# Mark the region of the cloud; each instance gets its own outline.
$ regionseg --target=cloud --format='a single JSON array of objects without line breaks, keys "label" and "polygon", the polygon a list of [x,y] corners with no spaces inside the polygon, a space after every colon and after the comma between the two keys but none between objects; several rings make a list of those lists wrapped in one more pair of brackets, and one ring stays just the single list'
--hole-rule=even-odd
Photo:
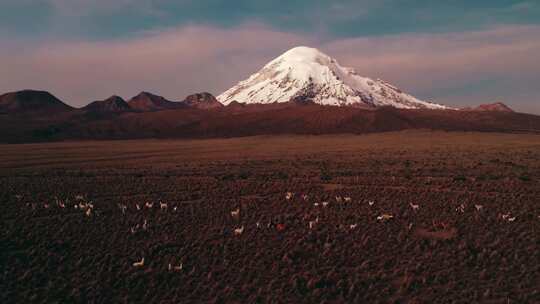
[{"label": "cloud", "polygon": [[[398,84],[424,98],[461,105],[469,103],[488,102],[501,98],[512,104],[514,96],[533,98],[540,95],[540,90],[531,84],[540,80],[540,64],[536,54],[540,54],[540,26],[503,26],[483,31],[440,34],[407,34],[383,37],[348,39],[331,42],[323,47],[343,64],[357,68],[359,73],[373,77],[379,77]],[[540,107],[537,98],[521,108],[540,113]],[[525,99],[518,103],[527,103]]]},{"label": "cloud", "polygon": [[501,99],[519,110],[540,113],[540,90],[536,84],[540,78],[540,63],[536,60],[540,51],[540,26],[502,26],[483,31],[440,34],[407,34],[364,38],[336,39],[326,36],[292,33],[277,30],[258,23],[250,23],[232,28],[193,25],[145,32],[128,39],[93,41],[66,41],[50,40],[38,43],[32,41],[0,42],[0,64],[9,74],[0,75],[0,92],[31,88],[49,90],[70,104],[80,105],[115,94],[128,98],[143,90],[150,91],[178,101],[190,93],[205,91],[217,94],[259,69],[267,62],[293,46],[308,45],[320,48],[346,66],[354,66],[361,75],[384,79],[419,97],[456,105],[477,104]]},{"label": "cloud", "polygon": [[11,74],[0,77],[0,91],[16,90],[26,88],[36,88],[50,90],[69,103],[80,106],[98,98],[103,98],[113,94],[120,94],[125,97],[130,97],[142,90],[146,90],[162,94],[169,98],[179,100],[189,94],[200,91],[208,91],[216,93],[225,88],[233,81],[241,78],[259,68],[262,63],[269,60],[274,56],[298,44],[311,44],[310,40],[299,35],[275,31],[258,24],[250,24],[233,29],[222,29],[200,26],[189,26],[178,29],[146,32],[135,38],[111,41],[83,42],[69,41],[51,41],[37,45],[20,43],[16,46],[12,45],[8,48],[0,47],[0,65]]}]

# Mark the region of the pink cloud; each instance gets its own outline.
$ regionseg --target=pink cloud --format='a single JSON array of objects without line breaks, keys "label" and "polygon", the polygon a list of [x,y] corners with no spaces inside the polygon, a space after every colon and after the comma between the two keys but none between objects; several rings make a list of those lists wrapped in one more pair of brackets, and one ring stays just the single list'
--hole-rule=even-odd
[{"label": "pink cloud", "polygon": [[309,44],[310,40],[299,35],[274,31],[257,24],[251,24],[239,28],[231,29],[221,29],[199,26],[189,26],[184,28],[145,33],[135,38],[115,41],[87,42],[49,42],[35,46],[22,44],[19,48],[12,48],[10,52],[0,50],[0,64],[12,73],[8,77],[0,78],[0,90],[4,91],[26,88],[37,88],[50,90],[71,104],[82,105],[92,100],[114,94],[130,97],[142,90],[149,90],[163,95],[169,98],[178,100],[193,92],[206,91],[216,93],[260,67],[261,63],[271,59],[274,55],[298,44]]}]

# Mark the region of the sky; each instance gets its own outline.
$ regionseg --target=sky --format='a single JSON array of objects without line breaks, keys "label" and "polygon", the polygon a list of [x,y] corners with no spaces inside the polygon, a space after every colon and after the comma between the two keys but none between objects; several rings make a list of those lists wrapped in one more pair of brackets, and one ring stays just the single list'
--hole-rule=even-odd
[{"label": "sky", "polygon": [[384,79],[419,98],[458,107],[501,101],[518,111],[540,114],[540,1],[471,0],[343,0],[339,1],[307,0],[83,0],[0,0],[0,92],[33,89],[47,90],[69,104],[79,106],[116,94],[128,99],[142,91],[149,91],[172,100],[180,100],[192,93],[206,91],[217,95],[258,70],[266,63],[290,48],[301,45],[315,47],[335,58],[344,66],[354,67],[361,76]]}]

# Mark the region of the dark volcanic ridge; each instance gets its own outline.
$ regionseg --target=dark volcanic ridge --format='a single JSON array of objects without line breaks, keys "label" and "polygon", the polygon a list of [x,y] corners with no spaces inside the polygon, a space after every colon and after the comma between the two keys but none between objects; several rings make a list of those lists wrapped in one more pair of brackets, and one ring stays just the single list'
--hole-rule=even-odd
[{"label": "dark volcanic ridge", "polygon": [[99,101],[95,101],[82,108],[82,110],[90,112],[111,112],[115,113],[128,111],[132,109],[131,108],[126,101],[122,98],[118,96],[112,96],[104,100]]},{"label": "dark volcanic ridge", "polygon": [[[225,107],[208,92],[191,95],[181,102],[172,102],[151,93],[142,93],[127,102],[120,97],[113,96],[105,100],[94,102],[80,109],[71,108],[47,92],[24,91],[2,95],[0,106],[10,115],[0,115],[0,142],[25,142],[94,139],[179,138],[196,138],[229,137],[282,134],[327,134],[350,133],[354,134],[419,129],[459,131],[512,132],[540,133],[540,116],[513,112],[503,104],[485,105],[472,109],[453,110],[401,109],[390,107],[369,108],[326,106],[316,104],[307,99],[296,100],[285,103],[259,104],[247,104],[232,102]],[[43,115],[51,113],[56,115]]]},{"label": "dark volcanic ridge", "polygon": [[13,113],[44,112],[48,113],[63,112],[73,110],[73,108],[69,106],[48,92],[44,91],[30,90],[22,90],[24,91],[12,92],[0,95],[0,113]]},{"label": "dark volcanic ridge", "polygon": [[514,112],[514,110],[509,107],[505,104],[501,102],[497,102],[495,103],[487,104],[483,104],[476,107],[467,107],[462,109],[462,110],[467,111],[489,111],[510,112]]},{"label": "dark volcanic ridge", "polygon": [[168,100],[161,96],[155,95],[151,93],[146,92],[142,92],[129,100],[128,104],[132,109],[140,111],[153,111],[178,108],[182,105],[180,102],[175,102]]}]

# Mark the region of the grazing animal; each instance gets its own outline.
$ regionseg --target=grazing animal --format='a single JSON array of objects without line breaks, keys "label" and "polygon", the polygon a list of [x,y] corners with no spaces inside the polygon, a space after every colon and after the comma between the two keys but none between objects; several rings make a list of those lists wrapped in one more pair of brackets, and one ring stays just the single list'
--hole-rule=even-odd
[{"label": "grazing animal", "polygon": [[181,264],[177,266],[172,266],[172,265],[170,262],[168,265],[168,270],[171,271],[179,271],[183,269],[183,263],[179,263]]},{"label": "grazing animal", "polygon": [[501,217],[503,220],[507,220],[509,222],[514,222],[516,219],[516,217],[511,217],[511,214],[509,213],[505,214],[502,214]]},{"label": "grazing animal", "polygon": [[481,205],[475,204],[475,207],[477,211],[478,211],[482,210],[483,206]]},{"label": "grazing animal", "polygon": [[462,204],[456,208],[456,211],[459,212],[464,213],[465,211],[465,204]]},{"label": "grazing animal", "polygon": [[417,204],[409,203],[411,204],[409,204],[412,209],[416,211],[417,210],[419,210],[420,206]]},{"label": "grazing animal", "polygon": [[56,202],[57,206],[61,208],[65,208],[65,205],[63,201],[56,199]]},{"label": "grazing animal", "polygon": [[146,208],[150,209],[154,207],[152,206],[155,204],[148,202],[145,203]]},{"label": "grazing animal", "polygon": [[92,209],[90,208],[88,208],[85,213],[86,215],[86,216],[90,217],[92,212]]},{"label": "grazing animal", "polygon": [[234,234],[236,235],[240,235],[243,234],[244,230],[244,226],[240,227],[242,228],[237,228],[234,230]]},{"label": "grazing animal", "polygon": [[309,221],[309,229],[313,229],[315,227],[316,221]]},{"label": "grazing animal", "polygon": [[160,209],[162,210],[166,210],[168,208],[168,204],[166,203],[162,203],[160,200]]},{"label": "grazing animal", "polygon": [[308,199],[308,195],[306,194],[305,193],[302,197],[304,201],[307,201]]},{"label": "grazing animal", "polygon": [[142,230],[147,230],[148,226],[147,221],[145,218],[142,228],[144,229]]},{"label": "grazing animal", "polygon": [[118,206],[121,210],[124,215],[125,215],[127,207],[126,205],[122,204],[118,204]]},{"label": "grazing animal", "polygon": [[351,231],[352,230],[356,229],[357,225],[358,224],[351,224],[350,227]]},{"label": "grazing animal", "polygon": [[46,203],[42,206],[46,209],[47,209],[51,206],[50,205]]},{"label": "grazing animal", "polygon": [[343,199],[342,198],[341,196],[336,196],[335,198],[336,202],[341,203]]},{"label": "grazing animal", "polygon": [[314,206],[317,207],[319,206],[319,203],[314,203]]},{"label": "grazing animal", "polygon": [[144,265],[145,259],[144,257],[140,260],[142,261],[136,262],[134,262],[133,265],[135,267],[143,267]]},{"label": "grazing animal", "polygon": [[393,218],[395,216],[388,214],[383,214],[379,216],[378,215],[377,220],[389,220]]},{"label": "grazing animal", "polygon": [[291,200],[293,198],[294,194],[295,193],[289,192],[287,192],[286,195],[286,200]]},{"label": "grazing animal", "polygon": [[329,204],[329,202],[322,202],[323,207],[327,207]]},{"label": "grazing animal", "polygon": [[174,213],[175,212],[177,211],[177,207],[175,206],[173,209]]},{"label": "grazing animal", "polygon": [[235,210],[231,211],[231,216],[236,219],[238,219],[238,218],[240,214],[240,209],[238,208]]},{"label": "grazing animal", "polygon": [[260,228],[260,222],[256,222],[256,227],[259,228]]},{"label": "grazing animal", "polygon": [[352,200],[352,198],[350,197],[344,197],[344,201],[347,202],[351,202]]},{"label": "grazing animal", "polygon": [[138,204],[136,204],[136,208],[137,210],[141,210],[141,206]]},{"label": "grazing animal", "polygon": [[370,201],[368,202],[369,206],[372,206],[376,203],[374,201]]},{"label": "grazing animal", "polygon": [[408,230],[411,230],[413,225],[413,223],[409,223],[408,228]]}]

